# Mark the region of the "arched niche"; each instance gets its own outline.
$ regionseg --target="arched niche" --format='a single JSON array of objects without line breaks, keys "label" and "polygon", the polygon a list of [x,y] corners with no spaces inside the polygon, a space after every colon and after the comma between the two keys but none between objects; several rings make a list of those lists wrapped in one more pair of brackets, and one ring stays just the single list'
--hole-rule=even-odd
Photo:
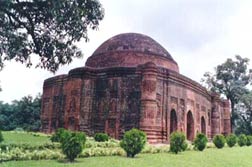
[{"label": "arched niche", "polygon": [[175,131],[177,130],[177,115],[175,110],[173,108],[170,113],[170,134]]},{"label": "arched niche", "polygon": [[187,126],[186,130],[187,132],[186,131],[187,138],[189,141],[193,141],[194,137],[194,121],[193,116],[191,111],[188,111],[187,116],[187,124],[186,128]]},{"label": "arched niche", "polygon": [[201,120],[201,133],[205,134],[206,136],[206,124],[205,119],[202,115]]}]

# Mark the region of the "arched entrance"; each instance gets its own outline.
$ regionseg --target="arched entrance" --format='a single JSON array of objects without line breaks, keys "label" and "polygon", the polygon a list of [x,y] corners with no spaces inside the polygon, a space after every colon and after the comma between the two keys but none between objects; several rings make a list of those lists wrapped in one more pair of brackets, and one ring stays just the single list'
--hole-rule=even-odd
[{"label": "arched entrance", "polygon": [[177,130],[177,117],[176,112],[173,108],[173,110],[171,110],[170,117],[170,134],[175,131]]},{"label": "arched entrance", "polygon": [[206,125],[204,117],[202,115],[201,120],[201,133],[205,134],[206,136]]},{"label": "arched entrance", "polygon": [[193,116],[191,111],[188,111],[187,116],[187,134],[186,132],[187,138],[188,140],[193,141],[194,137],[194,123]]}]

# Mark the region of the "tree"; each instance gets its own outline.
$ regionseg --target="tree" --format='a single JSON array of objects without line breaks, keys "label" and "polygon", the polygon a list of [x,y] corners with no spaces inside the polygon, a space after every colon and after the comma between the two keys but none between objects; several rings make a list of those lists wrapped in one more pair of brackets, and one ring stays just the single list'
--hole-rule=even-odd
[{"label": "tree", "polygon": [[215,72],[216,73],[212,74],[208,72],[204,74],[204,78],[202,80],[203,84],[205,84],[209,90],[219,93],[226,96],[227,99],[230,100],[231,104],[231,125],[234,126],[235,121],[237,118],[237,116],[235,112],[235,106],[240,100],[242,95],[247,92],[246,86],[251,82],[252,74],[252,69],[248,70],[248,66],[249,60],[248,58],[242,58],[241,56],[237,55],[235,56],[236,60],[228,59],[223,64],[219,65],[215,68]]},{"label": "tree", "polygon": [[1,130],[0,132],[0,144],[3,140],[4,142],[4,140]]},{"label": "tree", "polygon": [[235,112],[239,112],[238,118],[236,122],[236,128],[235,133],[239,134],[243,134],[250,135],[252,134],[252,123],[251,125],[252,119],[252,91],[249,91],[241,96],[240,103],[235,108]]},{"label": "tree", "polygon": [[39,56],[39,62],[36,66],[55,72],[59,66],[70,63],[74,57],[81,57],[82,54],[75,44],[75,43],[83,39],[88,42],[88,28],[97,29],[100,21],[104,18],[104,10],[98,0],[1,0],[0,3],[0,70],[3,66],[5,60],[11,60],[13,59],[24,64],[28,67],[32,66],[32,60],[31,58],[34,54]]},{"label": "tree", "polygon": [[38,131],[40,128],[40,121],[41,101],[41,95],[38,95],[35,99],[30,96],[23,97],[21,100],[16,100],[11,103],[13,104],[5,104],[1,102],[0,103],[0,129],[5,130],[12,130],[16,128],[21,128],[25,130],[32,131]]},{"label": "tree", "polygon": [[3,130],[8,130],[15,129],[11,127],[11,119],[10,119],[12,116],[14,109],[13,105],[7,104],[9,103],[4,103],[0,101],[0,129]]}]

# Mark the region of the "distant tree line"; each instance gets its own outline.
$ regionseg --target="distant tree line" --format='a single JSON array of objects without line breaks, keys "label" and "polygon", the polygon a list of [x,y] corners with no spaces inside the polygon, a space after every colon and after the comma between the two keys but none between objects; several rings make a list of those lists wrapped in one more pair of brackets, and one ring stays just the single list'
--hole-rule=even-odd
[{"label": "distant tree line", "polygon": [[41,95],[37,95],[34,99],[32,96],[26,96],[24,97],[20,100],[15,100],[11,103],[5,103],[1,101],[0,102],[0,129],[3,130],[14,130],[18,128],[28,131],[39,131],[41,123],[40,121],[41,101]]}]

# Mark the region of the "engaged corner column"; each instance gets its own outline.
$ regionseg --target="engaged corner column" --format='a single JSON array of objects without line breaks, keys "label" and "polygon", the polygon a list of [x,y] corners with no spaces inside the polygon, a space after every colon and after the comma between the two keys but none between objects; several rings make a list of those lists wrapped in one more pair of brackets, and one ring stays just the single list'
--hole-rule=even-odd
[{"label": "engaged corner column", "polygon": [[157,136],[155,126],[157,111],[156,93],[157,75],[157,67],[154,63],[150,62],[147,63],[143,65],[142,71],[141,92],[141,104],[140,125],[140,129],[144,131],[147,134],[148,142],[153,143],[157,142]]}]

